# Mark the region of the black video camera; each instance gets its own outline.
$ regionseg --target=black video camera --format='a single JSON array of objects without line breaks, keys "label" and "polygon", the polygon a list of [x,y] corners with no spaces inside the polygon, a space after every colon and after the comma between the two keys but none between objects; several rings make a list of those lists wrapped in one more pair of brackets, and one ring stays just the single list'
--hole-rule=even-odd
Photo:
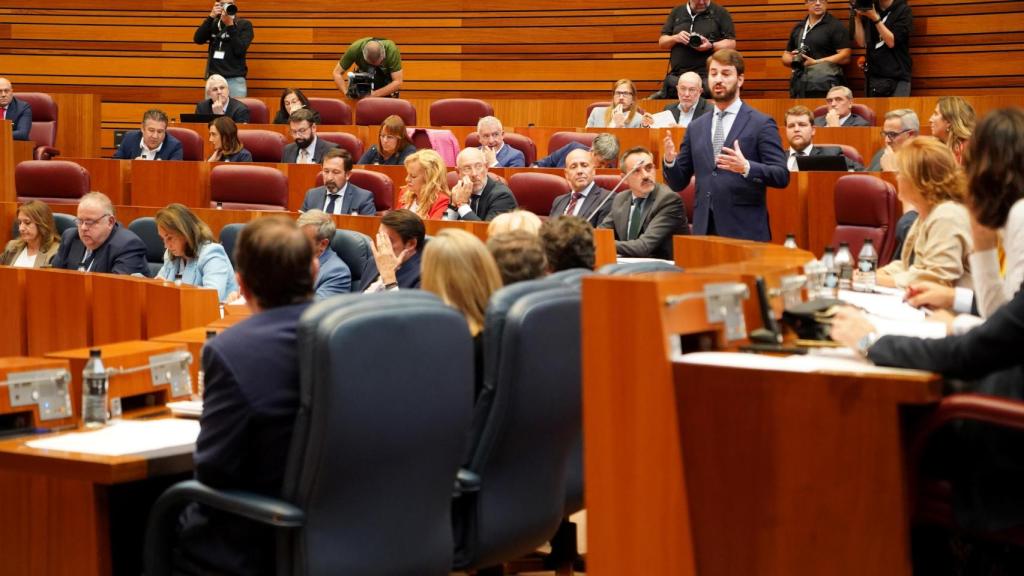
[{"label": "black video camera", "polygon": [[695,33],[691,33],[690,36],[688,45],[692,48],[696,49],[703,43],[704,37],[699,34]]},{"label": "black video camera", "polygon": [[851,0],[851,5],[854,10],[861,11],[867,11],[873,9],[874,5],[873,0]]},{"label": "black video camera", "polygon": [[347,93],[348,97],[355,99],[360,99],[369,95],[373,89],[373,82],[374,74],[366,72],[348,72],[349,84]]}]

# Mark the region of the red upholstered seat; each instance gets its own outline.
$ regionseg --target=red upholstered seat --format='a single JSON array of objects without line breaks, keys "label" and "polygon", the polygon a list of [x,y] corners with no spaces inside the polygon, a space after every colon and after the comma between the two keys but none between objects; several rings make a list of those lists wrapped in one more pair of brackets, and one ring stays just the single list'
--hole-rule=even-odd
[{"label": "red upholstered seat", "polygon": [[358,162],[364,152],[364,146],[361,140],[356,136],[352,134],[343,132],[318,132],[317,137],[336,144],[340,147],[348,151],[352,157],[353,163]]},{"label": "red upholstered seat", "polygon": [[38,160],[48,160],[60,154],[60,151],[54,148],[56,140],[58,119],[58,106],[49,94],[33,92],[18,92],[15,97],[31,105],[32,115],[32,125],[28,139],[35,143],[34,158]]},{"label": "red upholstered seat", "polygon": [[571,142],[578,142],[588,147],[592,147],[594,139],[597,137],[598,133],[592,132],[580,132],[560,131],[555,133],[550,137],[548,145],[548,154],[553,153]]},{"label": "red upholstered seat", "polygon": [[432,126],[476,126],[480,118],[494,115],[493,106],[484,100],[465,98],[451,98],[434,101],[430,107],[430,122]]},{"label": "red upholstered seat", "polygon": [[[614,174],[596,174],[594,179],[597,185],[608,190],[612,190],[615,185],[619,182],[622,177],[622,173],[618,173]],[[617,192],[621,192],[629,187],[623,182],[619,187]]]},{"label": "red upholstered seat", "polygon": [[15,187],[18,201],[40,200],[49,204],[75,204],[82,196],[90,191],[90,174],[85,168],[74,162],[59,160],[32,160],[20,162],[15,168]]},{"label": "red upholstered seat", "polygon": [[[536,145],[528,136],[510,132],[505,132],[504,137],[504,143],[520,151],[524,154],[526,167],[532,165],[537,159]],[[479,135],[475,131],[467,135],[465,142],[465,148],[480,147]]]},{"label": "red upholstered seat", "polygon": [[524,209],[539,215],[545,216],[550,213],[553,202],[556,197],[571,192],[571,187],[564,177],[549,173],[535,172],[520,172],[512,175],[509,179],[509,186],[520,208]]},{"label": "red upholstered seat", "polygon": [[841,148],[844,156],[853,161],[863,165],[863,157],[857,149],[851,145],[841,144],[822,143],[820,144],[815,144],[816,147],[821,147],[832,146]]},{"label": "red upholstered seat", "polygon": [[855,256],[859,253],[865,238],[871,238],[879,255],[878,266],[884,265],[891,259],[895,238],[895,227],[900,215],[900,206],[895,189],[890,183],[874,176],[858,174],[851,174],[840,177],[836,182],[834,191],[835,214],[837,225],[831,242],[837,246],[841,242],[848,242],[851,250]]},{"label": "red upholstered seat", "polygon": [[309,103],[309,107],[319,113],[321,118],[320,125],[352,125],[352,110],[348,103],[342,100],[333,98],[318,98],[308,98]]},{"label": "red upholstered seat", "polygon": [[373,193],[374,197],[375,206],[378,213],[392,209],[395,203],[395,188],[393,182],[390,177],[383,173],[359,169],[353,169],[349,174],[349,179],[354,185],[367,190]]},{"label": "red upholstered seat", "polygon": [[173,136],[182,143],[183,151],[183,160],[192,161],[200,161],[205,160],[203,138],[195,131],[187,128],[179,127],[167,127],[167,133]]},{"label": "red upholstered seat", "polygon": [[234,164],[215,165],[210,172],[211,207],[216,207],[219,202],[225,209],[264,210],[286,210],[288,199],[288,178],[281,172],[271,167]]},{"label": "red upholstered seat", "polygon": [[[862,104],[854,103],[851,107],[851,112],[860,116],[866,120],[872,126],[877,126],[877,116],[874,110]],[[827,105],[822,105],[815,108],[814,113],[815,118],[821,117],[826,115],[829,109]]]},{"label": "red upholstered seat", "polygon": [[355,124],[361,126],[380,125],[388,116],[395,115],[401,117],[406,126],[415,126],[417,122],[416,108],[408,101],[396,98],[376,97],[367,97],[358,101],[355,110]]},{"label": "red upholstered seat", "polygon": [[249,111],[249,123],[256,124],[270,124],[270,116],[269,111],[265,103],[260,99],[252,97],[243,97],[237,99],[245,104]]},{"label": "red upholstered seat", "polygon": [[281,162],[286,141],[283,135],[277,132],[266,130],[252,129],[254,130],[238,130],[238,136],[243,145],[252,155],[254,162]]}]

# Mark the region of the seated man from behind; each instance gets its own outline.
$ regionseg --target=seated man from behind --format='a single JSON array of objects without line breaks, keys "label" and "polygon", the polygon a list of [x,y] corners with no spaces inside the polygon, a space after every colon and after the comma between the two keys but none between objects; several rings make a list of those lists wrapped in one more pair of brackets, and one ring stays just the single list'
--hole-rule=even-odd
[{"label": "seated man from behind", "polygon": [[483,152],[475,148],[467,148],[458,153],[456,163],[461,180],[451,189],[452,208],[449,209],[446,219],[454,220],[489,221],[502,213],[514,210],[518,205],[509,187],[488,175],[488,166]]},{"label": "seated man from behind", "polygon": [[621,169],[627,176],[626,181],[630,192],[616,194],[612,201],[612,209],[599,227],[614,229],[616,240],[616,251],[619,257],[635,257],[673,259],[673,235],[688,235],[687,215],[681,197],[666,186],[657,184],[653,154],[644,147],[635,147],[625,152],[620,163]]},{"label": "seated man from behind", "polygon": [[786,131],[789,148],[787,152],[787,166],[790,171],[798,171],[797,157],[804,156],[844,156],[848,171],[863,171],[863,166],[845,157],[842,148],[835,146],[816,146],[812,143],[816,128],[812,122],[813,112],[805,106],[797,105],[786,111],[785,118]]},{"label": "seated man from behind", "polygon": [[[238,490],[279,498],[299,399],[299,366],[296,333],[297,322],[312,300],[317,261],[312,245],[296,223],[283,216],[268,216],[251,221],[240,233],[234,256],[240,290],[253,314],[208,342],[203,348],[202,365],[205,375],[204,407],[194,457],[196,480],[217,489]],[[174,571],[196,574],[272,574],[275,566],[273,528],[193,504],[183,511]]]},{"label": "seated man from behind", "polygon": [[32,112],[30,104],[14,98],[13,86],[6,78],[0,77],[0,121],[5,119],[12,122],[13,140],[29,140],[32,123]]},{"label": "seated man from behind", "polygon": [[525,156],[522,152],[504,143],[504,132],[502,124],[499,119],[493,116],[487,116],[478,120],[477,131],[480,143],[480,150],[484,153],[488,167],[525,167]]},{"label": "seated man from behind", "polygon": [[320,139],[316,136],[316,117],[313,111],[307,108],[301,108],[291,113],[289,117],[289,124],[290,132],[293,138],[293,143],[287,144],[283,150],[281,163],[318,164],[322,163],[328,150],[338,147],[335,143]]},{"label": "seated man from behind", "polygon": [[376,215],[376,208],[373,193],[349,182],[348,177],[353,167],[353,160],[347,149],[333,148],[323,156],[322,174],[324,185],[308,190],[305,197],[300,211],[304,212],[309,210],[318,209],[330,214],[343,214]]},{"label": "seated man from behind", "polygon": [[594,168],[616,168],[620,147],[619,142],[613,134],[607,133],[600,133],[594,139],[590,148],[579,142],[572,141],[556,150],[546,157],[539,160],[532,165],[536,167],[550,168],[557,167],[565,167],[567,157],[569,153],[575,150],[588,150],[593,153]]},{"label": "seated man from behind", "polygon": [[539,278],[545,275],[547,267],[544,253],[538,236],[534,233],[520,229],[497,234],[489,237],[486,244],[488,249],[494,258],[502,278],[503,285],[508,286],[512,283]]},{"label": "seated man from behind", "polygon": [[94,272],[146,276],[148,272],[145,245],[137,235],[117,222],[111,200],[102,192],[90,192],[80,199],[77,209],[76,227],[64,231],[58,251],[52,262],[54,268]]},{"label": "seated man from behind", "polygon": [[852,112],[853,94],[851,90],[844,86],[835,86],[829,90],[826,99],[829,109],[825,116],[815,118],[814,125],[821,127],[867,127],[871,124],[864,118]]},{"label": "seated man from behind", "polygon": [[565,171],[565,177],[569,184],[572,192],[554,198],[549,216],[553,217],[561,215],[577,216],[591,223],[601,223],[611,209],[611,199],[607,197],[612,193],[597,185],[594,180],[596,163],[593,154],[584,150],[574,150],[567,155]]},{"label": "seated man from behind", "polygon": [[919,118],[913,110],[905,108],[890,111],[885,114],[882,133],[886,145],[874,154],[866,170],[873,172],[881,171],[890,172],[896,172],[896,152],[907,142],[919,134],[920,124]]},{"label": "seated man from behind", "polygon": [[372,246],[373,258],[368,259],[364,266],[358,291],[372,293],[386,290],[419,288],[422,250],[425,244],[425,227],[422,219],[413,212],[407,209],[390,210],[382,217],[376,240]]},{"label": "seated man from behind", "polygon": [[167,133],[168,117],[161,109],[150,109],[143,114],[141,130],[133,131],[124,134],[121,142],[113,157],[117,159],[165,160],[183,160],[183,144],[173,136]]},{"label": "seated man from behind", "polygon": [[318,259],[319,269],[314,285],[315,299],[322,299],[338,294],[349,293],[351,288],[351,272],[348,266],[334,251],[331,247],[331,243],[335,235],[336,227],[331,216],[320,210],[314,209],[301,214],[297,221],[298,225],[314,245],[314,251]]},{"label": "seated man from behind", "polygon": [[578,268],[593,269],[596,261],[595,253],[594,230],[590,224],[579,218],[571,216],[557,216],[546,220],[542,225],[538,235],[545,253],[548,267],[548,272],[552,273],[567,269]]}]

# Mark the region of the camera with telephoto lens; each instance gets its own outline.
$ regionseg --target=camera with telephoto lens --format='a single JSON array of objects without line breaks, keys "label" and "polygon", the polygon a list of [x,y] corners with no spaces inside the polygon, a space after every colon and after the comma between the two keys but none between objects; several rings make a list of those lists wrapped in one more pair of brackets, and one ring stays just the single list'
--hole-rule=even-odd
[{"label": "camera with telephoto lens", "polygon": [[808,54],[808,48],[805,46],[801,46],[798,51],[798,53],[794,55],[790,65],[793,70],[804,70],[805,61],[804,63],[805,58]]},{"label": "camera with telephoto lens", "polygon": [[690,36],[688,45],[692,48],[697,48],[701,46],[704,40],[704,37],[696,33],[691,33]]},{"label": "camera with telephoto lens", "polygon": [[357,99],[363,98],[367,96],[372,92],[373,74],[365,72],[348,72],[349,84],[347,94],[350,98]]},{"label": "camera with telephoto lens", "polygon": [[851,0],[851,4],[855,10],[862,11],[866,11],[870,10],[874,8],[873,0]]},{"label": "camera with telephoto lens", "polygon": [[219,3],[218,5],[222,7],[224,14],[233,17],[237,14],[238,8],[234,3]]}]

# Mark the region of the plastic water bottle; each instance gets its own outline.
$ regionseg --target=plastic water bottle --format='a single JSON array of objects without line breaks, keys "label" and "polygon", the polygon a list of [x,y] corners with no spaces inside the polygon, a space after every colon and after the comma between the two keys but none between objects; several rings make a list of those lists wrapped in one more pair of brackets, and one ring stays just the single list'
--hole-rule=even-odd
[{"label": "plastic water bottle", "polygon": [[867,292],[873,291],[876,283],[876,272],[878,256],[873,245],[872,239],[865,239],[861,250],[858,256],[858,261],[857,265],[859,290]]},{"label": "plastic water bottle", "polygon": [[835,264],[838,274],[838,288],[841,290],[852,290],[853,260],[852,253],[847,242],[841,242],[835,256]]},{"label": "plastic water bottle", "polygon": [[88,428],[102,427],[107,423],[109,416],[107,407],[108,403],[108,377],[101,358],[101,349],[93,348],[83,370],[83,390],[82,413],[84,425]]},{"label": "plastic water bottle", "polygon": [[797,249],[798,247],[794,234],[787,234],[785,238],[783,246],[789,249]]},{"label": "plastic water bottle", "polygon": [[826,246],[820,263],[825,267],[825,275],[822,296],[827,297],[834,297],[838,288],[839,277],[835,262],[835,252],[833,246]]}]

